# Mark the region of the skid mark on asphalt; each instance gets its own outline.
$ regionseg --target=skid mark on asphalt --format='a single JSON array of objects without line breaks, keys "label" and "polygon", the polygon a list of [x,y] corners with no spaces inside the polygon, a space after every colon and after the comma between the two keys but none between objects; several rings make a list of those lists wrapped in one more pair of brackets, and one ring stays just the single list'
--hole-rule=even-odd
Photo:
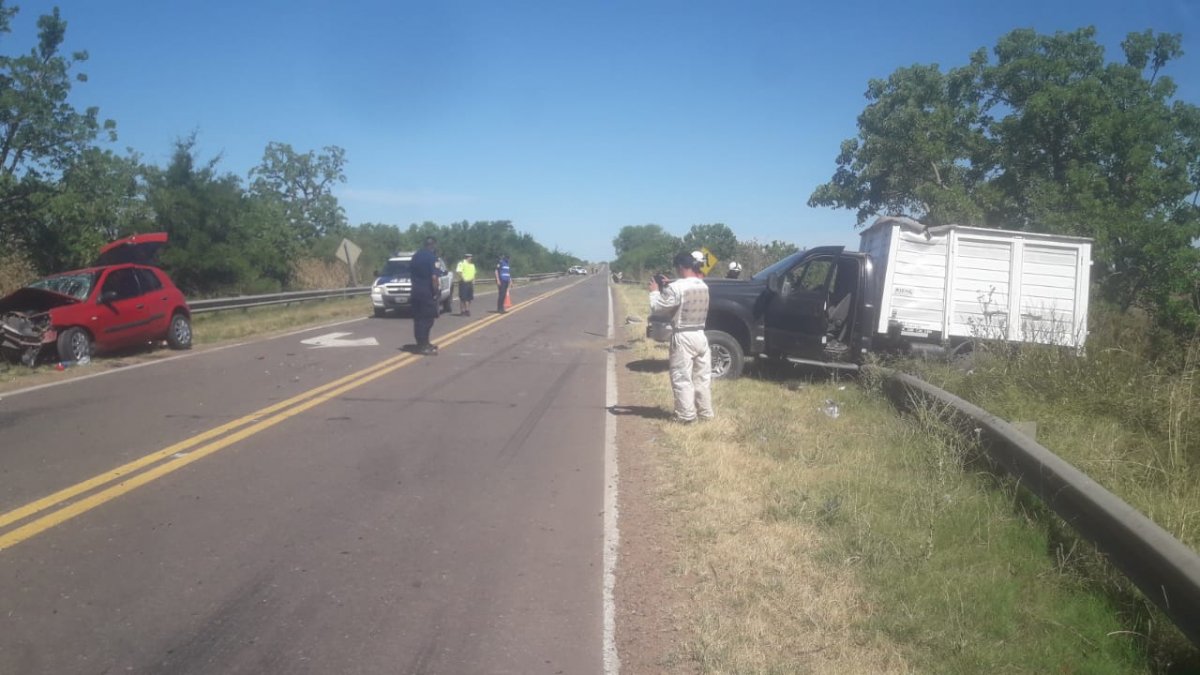
[{"label": "skid mark on asphalt", "polygon": [[569,365],[543,394],[537,403],[498,454],[499,458],[506,460],[511,459],[532,433],[537,425],[554,402],[568,381],[578,369],[580,364],[577,359]]}]

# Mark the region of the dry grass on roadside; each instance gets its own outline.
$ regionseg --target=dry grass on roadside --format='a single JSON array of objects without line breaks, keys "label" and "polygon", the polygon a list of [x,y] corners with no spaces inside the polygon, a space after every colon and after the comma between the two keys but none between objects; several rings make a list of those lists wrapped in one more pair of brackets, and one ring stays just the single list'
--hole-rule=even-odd
[{"label": "dry grass on roadside", "polygon": [[[679,525],[679,547],[671,569],[684,597],[685,646],[668,660],[708,673],[1057,672],[1118,673],[1151,672],[1162,666],[1149,663],[1105,596],[1077,578],[1055,553],[1054,532],[1030,517],[1015,493],[966,468],[963,449],[951,436],[939,434],[931,421],[901,419],[879,395],[855,382],[801,377],[794,373],[767,380],[750,378],[716,384],[717,421],[685,428],[654,420],[656,446],[644,449],[661,457],[661,498]],[[642,399],[622,404],[670,406],[667,375],[641,370],[620,374],[633,379]],[[665,359],[666,348],[643,340],[644,323],[626,329],[634,360]],[[643,316],[641,289],[624,288],[626,313]],[[822,410],[828,398],[840,404],[840,415],[834,419]]]},{"label": "dry grass on roadside", "polygon": [[[872,611],[850,565],[830,565],[823,560],[823,536],[816,521],[802,522],[789,517],[809,508],[784,476],[778,475],[780,459],[792,457],[802,444],[785,441],[791,424],[821,424],[816,407],[801,420],[779,413],[780,391],[750,380],[720,383],[713,389],[719,419],[702,425],[681,428],[663,422],[657,447],[626,451],[656,451],[662,460],[660,496],[686,529],[678,534],[681,551],[671,570],[688,599],[683,620],[687,629],[682,652],[665,657],[673,665],[688,664],[710,673],[785,673],[808,672],[880,673],[910,671],[900,650],[879,633],[864,627]],[[621,404],[669,406],[671,396],[666,374],[627,372],[620,376],[636,378],[642,399]],[[641,339],[642,323],[628,326],[633,360],[666,359],[665,347]],[[641,291],[625,288],[626,308],[640,307]],[[815,460],[818,448],[806,456]]]}]

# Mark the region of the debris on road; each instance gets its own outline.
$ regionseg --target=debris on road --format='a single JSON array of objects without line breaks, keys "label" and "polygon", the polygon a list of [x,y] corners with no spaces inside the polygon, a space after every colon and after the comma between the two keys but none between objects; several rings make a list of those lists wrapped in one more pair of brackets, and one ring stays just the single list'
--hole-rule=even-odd
[{"label": "debris on road", "polygon": [[840,415],[840,407],[837,402],[831,399],[826,399],[824,405],[819,409],[832,419],[837,419]]},{"label": "debris on road", "polygon": [[90,365],[91,361],[90,357],[85,355],[78,360],[67,360],[58,362],[55,366],[56,370],[61,371],[78,366],[85,366]]}]

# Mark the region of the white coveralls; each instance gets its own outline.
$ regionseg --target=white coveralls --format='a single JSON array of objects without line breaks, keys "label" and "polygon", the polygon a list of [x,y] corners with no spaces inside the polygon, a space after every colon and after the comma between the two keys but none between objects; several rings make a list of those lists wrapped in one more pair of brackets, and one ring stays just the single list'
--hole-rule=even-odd
[{"label": "white coveralls", "polygon": [[709,302],[708,286],[698,277],[674,279],[662,292],[655,291],[650,294],[650,306],[652,314],[671,317],[672,333],[670,344],[670,376],[674,395],[675,417],[682,421],[693,421],[698,417],[710,420],[714,415],[711,399],[711,355],[707,338],[704,331]]}]

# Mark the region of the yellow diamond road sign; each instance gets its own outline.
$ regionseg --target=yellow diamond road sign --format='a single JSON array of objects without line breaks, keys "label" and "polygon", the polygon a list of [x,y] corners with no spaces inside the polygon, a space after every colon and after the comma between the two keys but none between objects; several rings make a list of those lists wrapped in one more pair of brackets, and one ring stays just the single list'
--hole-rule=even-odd
[{"label": "yellow diamond road sign", "polygon": [[707,277],[713,269],[715,269],[719,261],[711,251],[705,247],[703,247],[699,250],[705,255],[705,261],[701,268],[701,272]]}]

